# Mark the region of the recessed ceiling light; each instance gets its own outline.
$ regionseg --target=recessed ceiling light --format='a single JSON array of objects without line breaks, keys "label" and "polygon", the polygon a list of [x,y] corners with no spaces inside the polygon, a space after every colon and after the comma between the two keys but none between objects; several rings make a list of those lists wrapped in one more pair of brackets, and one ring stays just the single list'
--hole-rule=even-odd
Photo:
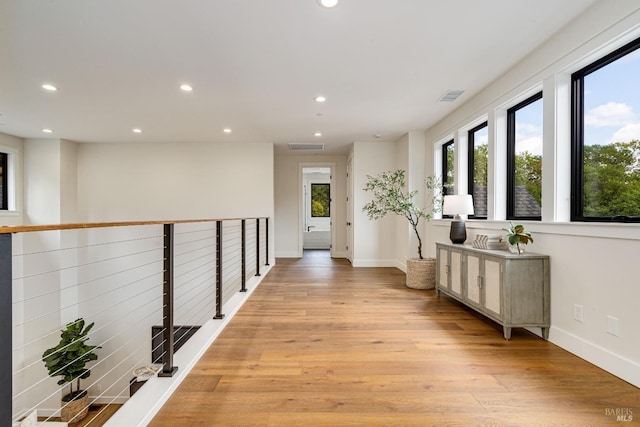
[{"label": "recessed ceiling light", "polygon": [[44,128],[43,127],[42,132],[47,133],[53,133],[53,130],[48,128]]},{"label": "recessed ceiling light", "polygon": [[320,5],[326,8],[330,8],[334,7],[338,4],[338,0],[319,0]]},{"label": "recessed ceiling light", "polygon": [[180,87],[180,89],[186,92],[190,92],[193,91],[193,87],[191,85],[187,84],[182,84]]},{"label": "recessed ceiling light", "polygon": [[314,135],[316,137],[321,137],[322,135],[322,133],[320,132],[315,132]]},{"label": "recessed ceiling light", "polygon": [[322,103],[326,101],[326,98],[323,96],[319,95],[314,98],[315,101],[319,103]]},{"label": "recessed ceiling light", "polygon": [[142,133],[142,130],[139,128],[136,128],[132,129],[133,134],[134,133],[138,133],[138,134]]},{"label": "recessed ceiling light", "polygon": [[48,84],[44,84],[43,83],[42,88],[48,91],[57,91],[58,89],[54,85]]},{"label": "recessed ceiling light", "polygon": [[229,134],[233,131],[229,128],[225,128],[224,130],[223,128],[223,132],[227,134]]}]

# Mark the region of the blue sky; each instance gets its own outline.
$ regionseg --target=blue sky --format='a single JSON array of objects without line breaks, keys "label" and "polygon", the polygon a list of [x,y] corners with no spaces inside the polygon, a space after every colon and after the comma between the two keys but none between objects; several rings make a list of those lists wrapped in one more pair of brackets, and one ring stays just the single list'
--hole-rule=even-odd
[{"label": "blue sky", "polygon": [[640,49],[592,73],[585,78],[585,145],[606,144],[613,142],[627,142],[634,139],[640,139]]},{"label": "blue sky", "polygon": [[[626,142],[636,139],[640,139],[640,49],[592,73],[585,78],[585,145],[591,145],[598,144],[603,145],[615,142]],[[542,102],[538,101],[518,111],[516,129],[518,143],[516,149],[518,153],[528,151],[533,154],[542,154]]]}]

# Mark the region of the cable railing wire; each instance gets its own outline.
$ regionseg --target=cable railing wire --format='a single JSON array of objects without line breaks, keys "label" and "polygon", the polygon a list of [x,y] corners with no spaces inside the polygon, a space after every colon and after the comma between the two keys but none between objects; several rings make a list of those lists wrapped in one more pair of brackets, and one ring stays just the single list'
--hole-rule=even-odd
[{"label": "cable railing wire", "polygon": [[[259,268],[255,262],[267,264],[265,219],[207,220],[207,227],[197,227],[196,223],[178,222],[170,229],[173,237],[169,240],[171,263],[167,264],[167,239],[165,235],[147,235],[157,223],[137,224],[130,237],[104,241],[105,233],[60,234],[42,244],[36,239],[21,239],[18,244],[22,251],[12,253],[12,259],[20,259],[13,282],[19,290],[10,305],[18,313],[11,327],[18,332],[11,351],[20,362],[13,371],[15,388],[15,420],[35,408],[48,408],[47,421],[61,410],[53,401],[68,385],[51,389],[49,375],[32,377],[43,361],[36,346],[45,347],[60,330],[47,328],[45,324],[56,325],[65,317],[87,318],[96,325],[88,337],[99,338],[100,358],[88,367],[96,374],[83,384],[91,401],[104,405],[128,399],[127,388],[132,394],[132,369],[159,361],[163,366],[162,371],[171,374],[172,357],[168,357],[166,339],[171,339],[175,352],[198,329],[218,314],[216,295],[221,292],[224,305],[245,286],[245,275]],[[54,246],[58,243],[86,240],[87,244]],[[109,235],[129,232],[124,224]],[[216,242],[216,227],[221,231],[220,248]],[[107,406],[85,422],[91,424]],[[216,271],[216,256],[221,256],[220,271]],[[34,287],[40,279],[46,277],[45,286]],[[171,288],[167,289],[167,271],[171,274]],[[41,271],[33,271],[33,266],[46,265]],[[165,256],[148,258],[162,250]],[[164,236],[165,245],[156,241]],[[167,306],[164,298],[172,294]],[[163,221],[166,233],[169,225]],[[92,230],[84,225],[77,228]],[[168,317],[166,309],[174,313]],[[45,301],[56,301],[52,306]]]}]

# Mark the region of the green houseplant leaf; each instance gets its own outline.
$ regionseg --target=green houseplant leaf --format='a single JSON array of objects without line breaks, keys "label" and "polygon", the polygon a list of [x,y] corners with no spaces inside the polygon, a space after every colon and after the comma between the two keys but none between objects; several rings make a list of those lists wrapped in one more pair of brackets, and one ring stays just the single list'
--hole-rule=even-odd
[{"label": "green houseplant leaf", "polygon": [[[91,371],[86,368],[86,363],[97,360],[98,356],[94,352],[100,346],[92,346],[85,344],[89,339],[88,335],[94,325],[94,323],[85,326],[85,320],[81,318],[67,324],[65,330],[61,330],[61,338],[59,344],[44,351],[42,359],[48,371],[49,376],[54,377],[61,376],[62,378],[56,383],[59,385],[70,384],[69,400],[73,400],[76,397],[81,397],[80,384],[80,379],[85,379],[89,377]],[[77,380],[77,386],[74,393],[73,384],[73,380]]]},{"label": "green houseplant leaf", "polygon": [[511,221],[509,224],[509,228],[504,228],[503,230],[508,232],[507,239],[510,245],[515,245],[518,249],[518,253],[520,253],[520,244],[524,244],[533,243],[534,240],[530,232],[525,231],[525,227],[519,224],[515,226]]}]

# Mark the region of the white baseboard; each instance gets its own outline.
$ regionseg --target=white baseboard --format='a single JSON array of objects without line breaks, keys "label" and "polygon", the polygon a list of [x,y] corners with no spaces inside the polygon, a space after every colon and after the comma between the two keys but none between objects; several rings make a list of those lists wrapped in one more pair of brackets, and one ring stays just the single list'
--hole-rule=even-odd
[{"label": "white baseboard", "polygon": [[405,273],[407,272],[407,269],[406,262],[396,261],[395,263],[395,267],[399,269]]},{"label": "white baseboard", "polygon": [[370,259],[354,259],[352,263],[353,267],[396,267],[396,260]]},{"label": "white baseboard", "polygon": [[332,257],[335,258],[348,258],[348,252],[346,251],[334,251]]},{"label": "white baseboard", "polygon": [[583,339],[562,329],[552,326],[550,329],[549,341],[587,361],[603,369],[635,386],[640,388],[640,364],[612,352],[604,348]]}]

